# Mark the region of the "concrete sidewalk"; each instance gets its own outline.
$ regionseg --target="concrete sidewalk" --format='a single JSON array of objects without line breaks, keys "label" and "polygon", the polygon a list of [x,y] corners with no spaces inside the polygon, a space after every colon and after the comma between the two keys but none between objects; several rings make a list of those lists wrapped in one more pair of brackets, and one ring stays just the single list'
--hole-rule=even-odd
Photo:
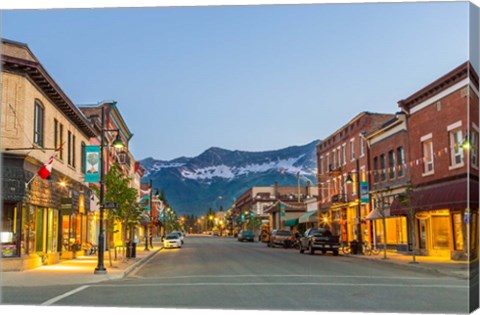
[{"label": "concrete sidewalk", "polygon": [[46,286],[83,284],[93,283],[122,278],[140,266],[162,249],[162,245],[161,241],[157,240],[153,242],[154,247],[146,251],[144,244],[137,244],[135,258],[126,258],[117,253],[117,257],[116,261],[113,252],[110,260],[109,252],[105,252],[104,265],[107,270],[107,274],[94,274],[94,271],[98,264],[98,258],[96,255],[92,256],[80,256],[75,259],[68,260],[64,260],[57,264],[43,266],[30,270],[10,272],[2,272],[0,275],[0,284],[4,287],[12,286],[19,287]]},{"label": "concrete sidewalk", "polygon": [[456,277],[462,279],[468,279],[478,274],[478,267],[479,263],[478,259],[474,260],[470,264],[466,261],[453,261],[446,257],[415,256],[416,263],[413,263],[413,259],[412,255],[407,255],[395,252],[387,251],[387,258],[385,260],[383,250],[377,255],[347,255],[353,259],[358,259],[367,260],[373,263],[388,264],[394,265],[400,268],[414,270],[419,270],[430,273]]}]

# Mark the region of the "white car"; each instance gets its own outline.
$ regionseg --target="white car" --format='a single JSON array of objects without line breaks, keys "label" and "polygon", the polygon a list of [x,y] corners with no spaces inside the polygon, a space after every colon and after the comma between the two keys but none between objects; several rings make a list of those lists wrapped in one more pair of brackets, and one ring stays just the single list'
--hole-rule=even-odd
[{"label": "white car", "polygon": [[181,248],[182,246],[182,242],[178,234],[174,233],[171,233],[166,236],[163,242],[164,249],[165,248]]},{"label": "white car", "polygon": [[169,234],[178,234],[178,235],[180,239],[182,244],[184,243],[184,234],[180,231],[175,231]]}]

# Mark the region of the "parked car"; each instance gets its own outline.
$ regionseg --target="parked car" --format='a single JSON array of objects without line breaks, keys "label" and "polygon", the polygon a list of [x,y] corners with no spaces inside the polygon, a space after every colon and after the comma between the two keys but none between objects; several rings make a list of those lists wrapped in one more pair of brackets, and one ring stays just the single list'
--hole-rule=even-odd
[{"label": "parked car", "polygon": [[179,235],[176,233],[169,233],[165,238],[163,242],[163,246],[166,248],[181,248],[182,246],[182,242]]},{"label": "parked car", "polygon": [[183,233],[179,231],[174,231],[176,232],[172,232],[169,234],[177,234],[179,237],[181,241],[182,246],[184,243],[184,238]]},{"label": "parked car", "polygon": [[313,228],[307,230],[301,238],[300,241],[300,253],[304,253],[304,251],[308,251],[312,256],[315,252],[315,250],[321,250],[324,255],[328,251],[334,252],[333,255],[337,256],[340,248],[339,236],[333,236],[328,229],[318,228]]},{"label": "parked car", "polygon": [[238,237],[238,241],[247,241],[254,242],[254,235],[253,231],[247,230],[243,230],[239,232]]},{"label": "parked car", "polygon": [[213,231],[213,236],[215,237],[216,235],[216,237],[220,236],[218,231]]},{"label": "parked car", "polygon": [[285,246],[285,241],[290,241],[292,238],[292,233],[288,230],[273,230],[271,233],[269,240],[267,244],[268,247],[273,247],[276,245]]}]

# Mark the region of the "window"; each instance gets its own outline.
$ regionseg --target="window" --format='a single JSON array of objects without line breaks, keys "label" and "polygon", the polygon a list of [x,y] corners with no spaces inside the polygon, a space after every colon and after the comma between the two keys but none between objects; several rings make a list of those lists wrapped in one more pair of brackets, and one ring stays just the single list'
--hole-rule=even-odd
[{"label": "window", "polygon": [[402,147],[398,147],[397,150],[397,158],[398,172],[398,176],[401,177],[405,175],[405,169],[404,165],[405,163],[405,159],[404,148]]},{"label": "window", "polygon": [[364,147],[365,147],[364,139],[361,135],[360,137],[360,157],[363,157],[365,153]]},{"label": "window", "polygon": [[350,146],[351,160],[353,161],[355,158],[355,152],[354,139],[350,140]]},{"label": "window", "polygon": [[342,147],[343,163],[343,165],[346,165],[347,158],[346,153],[346,144],[343,144]]},{"label": "window", "polygon": [[72,133],[69,131],[68,130],[67,137],[67,161],[68,165],[72,165]]},{"label": "window", "polygon": [[59,144],[59,134],[58,136],[59,128],[59,123],[56,118],[55,120],[54,118],[54,147],[57,148],[58,148]]},{"label": "window", "polygon": [[328,152],[326,156],[327,158],[327,164],[326,164],[329,171],[331,168],[332,168],[330,162],[330,155]]},{"label": "window", "polygon": [[324,172],[324,158],[322,155],[320,158],[320,174],[322,174],[323,176]]},{"label": "window", "polygon": [[429,138],[422,142],[423,158],[424,166],[423,173],[426,174],[430,174],[434,173],[434,169],[433,148],[433,142],[431,138]]},{"label": "window", "polygon": [[374,182],[378,182],[379,180],[378,163],[378,157],[374,157],[373,161],[374,167]]},{"label": "window", "polygon": [[462,166],[463,164],[463,150],[462,145],[463,139],[462,132],[459,128],[455,130],[451,130],[449,133],[450,139],[450,150],[451,166],[455,167],[458,166]]},{"label": "window", "polygon": [[72,166],[75,167],[76,167],[76,136],[74,135],[72,135]]},{"label": "window", "polygon": [[64,154],[63,155],[64,151],[63,144],[64,140],[63,133],[63,124],[59,124],[59,144],[62,145],[61,149],[59,153],[60,153],[60,159],[63,160]]},{"label": "window", "polygon": [[341,147],[339,147],[337,148],[338,160],[338,167],[341,167],[342,163]]},{"label": "window", "polygon": [[392,150],[388,152],[389,158],[389,177],[390,179],[394,179],[396,177],[395,160],[395,152],[396,151]]},{"label": "window", "polygon": [[479,141],[479,133],[472,130],[470,138],[471,146],[471,163],[474,168],[478,168],[479,166],[478,154],[479,150],[479,145],[478,147]]},{"label": "window", "polygon": [[381,166],[380,180],[382,181],[386,180],[386,156],[385,154],[381,154],[380,159],[380,168]]},{"label": "window", "polygon": [[335,169],[336,167],[336,150],[333,150],[332,154],[333,158],[333,165],[331,170]]},{"label": "window", "polygon": [[42,147],[44,146],[44,108],[42,104],[37,100],[35,101],[34,118],[34,143]]},{"label": "window", "polygon": [[84,174],[86,173],[86,162],[85,158],[86,152],[86,145],[82,140],[81,145],[81,173]]}]

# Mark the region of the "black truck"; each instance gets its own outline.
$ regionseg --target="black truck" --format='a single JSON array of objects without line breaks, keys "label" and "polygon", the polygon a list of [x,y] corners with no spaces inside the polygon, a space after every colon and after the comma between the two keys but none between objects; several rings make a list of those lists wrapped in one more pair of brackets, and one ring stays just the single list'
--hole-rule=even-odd
[{"label": "black truck", "polygon": [[340,247],[339,236],[333,236],[329,230],[321,228],[313,228],[305,231],[303,235],[300,240],[300,253],[304,253],[306,251],[313,255],[316,250],[320,250],[324,255],[327,251],[331,251],[336,257],[338,255]]}]

